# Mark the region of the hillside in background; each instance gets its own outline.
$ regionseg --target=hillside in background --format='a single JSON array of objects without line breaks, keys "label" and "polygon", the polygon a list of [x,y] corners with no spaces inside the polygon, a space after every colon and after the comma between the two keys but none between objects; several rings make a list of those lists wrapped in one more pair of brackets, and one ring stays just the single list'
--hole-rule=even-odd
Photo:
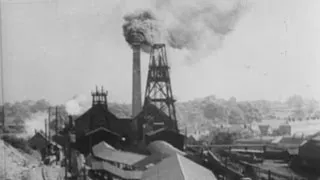
[{"label": "hillside in background", "polygon": [[[255,122],[260,122],[261,120],[272,119],[283,119],[288,117],[301,118],[305,118],[311,116],[320,116],[319,108],[319,104],[317,101],[304,99],[301,96],[295,95],[290,97],[284,102],[277,102],[263,100],[253,101],[238,101],[233,97],[227,100],[217,98],[214,96],[210,96],[185,102],[176,102],[177,116],[181,128],[187,128],[192,131],[196,130],[207,129],[213,124],[223,124],[227,123],[232,124],[239,124]],[[17,102],[12,104],[8,103],[5,104],[5,112],[7,124],[24,124],[34,118],[34,114],[47,113],[50,103],[45,100],[33,101],[29,100],[27,101]],[[127,104],[109,103],[109,110],[119,117],[130,117],[131,111],[131,106]],[[66,119],[67,114],[64,106],[61,104],[60,109],[62,116]],[[46,117],[42,115],[42,119]]]}]

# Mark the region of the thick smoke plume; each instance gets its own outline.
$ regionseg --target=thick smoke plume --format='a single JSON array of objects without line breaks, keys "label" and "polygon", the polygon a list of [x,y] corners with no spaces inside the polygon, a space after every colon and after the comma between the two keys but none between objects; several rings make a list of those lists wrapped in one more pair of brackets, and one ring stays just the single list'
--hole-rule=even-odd
[{"label": "thick smoke plume", "polygon": [[135,42],[139,41],[143,51],[148,52],[150,51],[150,47],[155,43],[157,42],[161,42],[161,34],[164,30],[162,29],[158,20],[154,14],[150,11],[145,10],[147,11],[141,10],[143,11],[137,11],[133,13],[129,14],[124,17],[125,23],[123,26],[123,32],[127,42],[131,45]]},{"label": "thick smoke plume", "polygon": [[159,43],[163,42],[173,49],[183,50],[187,50],[191,56],[207,56],[214,50],[220,47],[226,35],[227,35],[231,32],[242,13],[245,7],[243,0],[186,0],[182,1],[178,0],[154,0],[152,10],[141,10],[134,13],[128,14],[124,17],[125,22],[123,26],[124,35],[130,45],[130,34],[138,32],[143,34],[145,38],[144,45],[149,46],[155,43]]}]

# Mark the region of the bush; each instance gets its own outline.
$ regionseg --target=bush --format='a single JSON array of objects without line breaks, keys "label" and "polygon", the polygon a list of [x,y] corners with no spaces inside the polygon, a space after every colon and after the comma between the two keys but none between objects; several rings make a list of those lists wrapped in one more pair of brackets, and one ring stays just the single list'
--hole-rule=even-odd
[{"label": "bush", "polygon": [[27,140],[18,137],[13,135],[5,135],[1,137],[2,140],[8,144],[12,145],[11,146],[24,152],[30,154],[32,153],[32,150],[29,145]]}]

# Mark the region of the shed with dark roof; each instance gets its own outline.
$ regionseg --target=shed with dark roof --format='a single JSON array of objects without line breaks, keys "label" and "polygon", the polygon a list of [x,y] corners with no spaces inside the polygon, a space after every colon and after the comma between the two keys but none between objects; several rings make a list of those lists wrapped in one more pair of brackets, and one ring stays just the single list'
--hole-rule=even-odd
[{"label": "shed with dark roof", "polygon": [[[100,104],[98,104],[93,106],[87,111],[82,115],[75,120],[75,129],[77,137],[83,136],[87,133],[100,127],[103,127],[109,130],[122,135],[123,134],[128,134],[132,133],[131,130],[131,121],[127,119],[119,119],[113,114],[109,111],[106,105]],[[124,128],[119,128],[122,127]]]},{"label": "shed with dark roof", "polygon": [[51,140],[46,137],[45,136],[42,132],[36,132],[34,136],[30,139],[28,141],[29,145],[34,149],[39,150],[41,150],[45,148],[49,145],[52,145],[60,149],[63,148],[60,145],[55,142]]},{"label": "shed with dark roof", "polygon": [[105,142],[109,144],[114,147],[119,148],[121,144],[122,138],[120,135],[107,129],[103,127],[99,127],[89,132],[84,136],[77,138],[76,144],[76,148],[82,153],[86,154],[90,153],[92,147],[102,142]]},{"label": "shed with dark roof", "polygon": [[310,166],[315,168],[320,171],[320,135],[315,135],[317,136],[313,136],[311,139],[307,140],[301,144],[298,154],[303,161]]}]

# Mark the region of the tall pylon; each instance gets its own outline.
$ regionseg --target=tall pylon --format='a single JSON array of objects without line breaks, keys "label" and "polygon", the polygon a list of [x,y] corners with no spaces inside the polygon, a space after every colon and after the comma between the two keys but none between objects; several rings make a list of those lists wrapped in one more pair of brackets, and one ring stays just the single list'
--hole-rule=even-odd
[{"label": "tall pylon", "polygon": [[150,103],[154,105],[169,116],[171,122],[166,124],[170,127],[166,127],[177,132],[178,130],[177,120],[176,116],[175,101],[173,97],[169,69],[170,69],[168,63],[165,44],[154,44],[151,48],[148,74],[146,86],[144,106],[148,105]]}]

